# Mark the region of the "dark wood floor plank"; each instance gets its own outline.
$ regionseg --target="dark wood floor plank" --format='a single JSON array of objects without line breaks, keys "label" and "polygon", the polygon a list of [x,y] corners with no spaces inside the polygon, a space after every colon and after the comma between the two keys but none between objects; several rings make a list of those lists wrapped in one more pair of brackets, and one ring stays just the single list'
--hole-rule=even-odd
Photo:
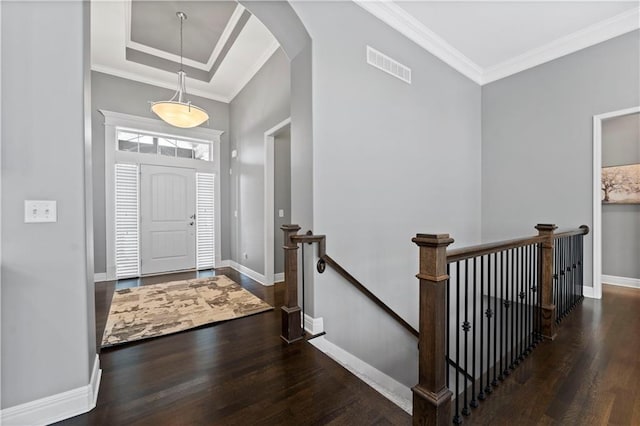
[{"label": "dark wood floor plank", "polygon": [[[489,398],[473,411],[471,416],[464,418],[465,424],[472,425],[619,425],[636,426],[640,424],[640,290],[604,285],[602,300],[585,299],[562,323],[555,341],[543,343],[519,366],[514,374],[498,387]],[[521,370],[525,370],[527,378],[519,375]]]},{"label": "dark wood floor plank", "polygon": [[96,326],[99,343],[103,334],[112,296],[115,289],[166,282],[216,274],[224,274],[276,308],[272,311],[157,338],[140,341],[101,350],[100,357],[103,372],[97,407],[89,413],[61,422],[66,425],[261,425],[381,424],[410,425],[410,416],[307,342],[285,345],[280,338],[280,307],[283,303],[284,289],[282,284],[266,287],[231,269],[226,268],[202,273],[189,272],[131,280],[96,284]]}]

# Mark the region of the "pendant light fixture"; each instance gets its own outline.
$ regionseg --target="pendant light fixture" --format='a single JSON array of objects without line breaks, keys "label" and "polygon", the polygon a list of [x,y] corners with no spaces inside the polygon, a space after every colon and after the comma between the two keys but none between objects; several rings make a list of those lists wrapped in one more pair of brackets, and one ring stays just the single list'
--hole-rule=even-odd
[{"label": "pendant light fixture", "polygon": [[203,109],[192,104],[186,100],[186,74],[183,69],[183,22],[187,19],[187,15],[183,11],[175,13],[180,20],[180,69],[178,73],[178,88],[175,94],[170,100],[166,101],[153,102],[151,106],[151,110],[164,121],[173,126],[183,128],[190,128],[195,127],[203,123],[209,119],[207,112]]}]

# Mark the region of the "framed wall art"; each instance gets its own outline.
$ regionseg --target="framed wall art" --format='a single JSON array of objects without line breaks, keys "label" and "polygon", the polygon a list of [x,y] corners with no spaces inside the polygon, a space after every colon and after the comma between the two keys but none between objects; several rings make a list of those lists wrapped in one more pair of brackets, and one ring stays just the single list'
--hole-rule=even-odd
[{"label": "framed wall art", "polygon": [[607,167],[602,167],[601,185],[602,204],[640,204],[640,163],[628,165]]}]

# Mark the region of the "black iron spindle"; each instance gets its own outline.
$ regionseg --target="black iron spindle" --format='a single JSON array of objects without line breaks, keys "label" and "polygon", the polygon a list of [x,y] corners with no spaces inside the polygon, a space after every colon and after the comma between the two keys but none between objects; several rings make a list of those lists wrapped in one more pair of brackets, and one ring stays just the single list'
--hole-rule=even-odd
[{"label": "black iron spindle", "polygon": [[465,291],[464,300],[464,320],[462,328],[465,332],[464,337],[464,372],[465,370],[464,379],[464,406],[461,413],[467,417],[470,413],[468,402],[468,387],[467,380],[469,375],[468,360],[468,350],[469,332],[471,329],[471,325],[468,320],[468,312],[469,288],[468,284],[469,280],[468,271],[468,259],[465,259],[464,264],[464,287]]},{"label": "black iron spindle", "polygon": [[[478,404],[475,391],[478,372],[476,370],[476,336],[478,331],[477,322],[477,313],[476,308],[477,304],[476,300],[477,292],[477,257],[473,257],[473,278],[472,282],[473,294],[473,305],[472,320],[474,324],[472,336],[473,340],[472,347],[472,371],[471,376],[473,377],[472,382],[472,392],[471,390],[472,398],[470,404],[471,407],[476,408]],[[480,328],[480,332],[482,332],[482,328]]]},{"label": "black iron spindle", "polygon": [[460,354],[460,303],[460,262],[456,262],[456,325],[455,329],[456,341],[456,361],[454,371],[455,369],[455,415],[454,413],[453,423],[458,424],[462,423],[462,420],[460,416],[459,401],[460,403],[459,378]]},{"label": "black iron spindle", "polygon": [[494,337],[493,341],[494,345],[493,352],[493,375],[492,386],[496,387],[498,383],[497,378],[497,371],[496,369],[498,352],[497,354],[498,347],[497,343],[498,337],[498,330],[497,326],[498,320],[498,276],[497,253],[494,253],[494,257],[493,261],[494,265],[494,309],[495,313],[494,326]]}]

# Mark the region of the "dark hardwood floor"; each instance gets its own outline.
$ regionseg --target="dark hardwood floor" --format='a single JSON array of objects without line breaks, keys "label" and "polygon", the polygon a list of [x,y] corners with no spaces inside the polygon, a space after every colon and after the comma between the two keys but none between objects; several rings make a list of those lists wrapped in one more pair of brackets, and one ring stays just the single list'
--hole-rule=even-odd
[{"label": "dark hardwood floor", "polygon": [[[265,287],[231,269],[219,269],[215,272],[200,272],[200,276],[216,273],[226,275],[276,308],[272,311],[158,338],[101,350],[102,380],[96,409],[58,424],[67,425],[299,425],[332,424],[338,425],[369,424],[410,425],[410,416],[307,342],[285,345],[280,338],[280,308],[283,300],[284,286]],[[196,273],[184,273],[126,281],[96,284],[96,316],[97,336],[102,336],[111,299],[114,289],[196,277]]]},{"label": "dark hardwood floor", "polygon": [[640,426],[640,290],[604,285],[602,300],[584,299],[561,323],[557,337],[554,342],[546,342],[536,348],[532,353],[477,409],[473,409],[471,416],[464,418],[464,423],[470,425],[623,425]]},{"label": "dark hardwood floor", "polygon": [[[408,415],[308,343],[302,342],[287,346],[279,338],[280,310],[274,311],[163,337],[103,350],[100,355],[103,374],[97,407],[89,413],[59,423],[66,425],[363,425],[379,424],[408,425],[411,421]],[[463,423],[471,425],[640,425],[640,290],[604,286],[602,301],[586,299],[562,322],[555,342],[543,342],[520,365]],[[96,284],[96,317],[98,335],[102,335],[108,309],[114,288],[190,278],[196,273],[185,273],[114,283]],[[284,286],[265,287],[230,269],[221,269],[216,273],[223,273],[277,308],[282,304]]]}]

